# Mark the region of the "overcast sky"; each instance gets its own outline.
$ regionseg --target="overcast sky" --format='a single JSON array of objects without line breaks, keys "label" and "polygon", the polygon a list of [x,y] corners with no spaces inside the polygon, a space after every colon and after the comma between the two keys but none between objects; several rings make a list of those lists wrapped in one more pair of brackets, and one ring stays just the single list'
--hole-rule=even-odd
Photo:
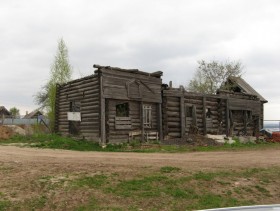
[{"label": "overcast sky", "polygon": [[280,71],[280,0],[131,0],[4,0],[0,0],[0,104],[8,108],[15,107],[19,108],[22,114],[37,108],[34,102],[34,95],[48,81],[50,68],[56,52],[58,39],[63,37],[69,51],[69,58],[74,70],[73,79],[93,74],[93,64],[115,66],[125,68],[135,68],[149,72],[160,70],[164,72],[163,82],[167,83],[172,79],[174,86],[186,85],[192,77],[197,66],[197,61],[203,59],[207,61],[216,60],[222,61],[229,60],[240,60],[245,67],[243,78],[254,88],[269,101],[265,106],[265,119],[280,119],[280,95],[279,91]]}]

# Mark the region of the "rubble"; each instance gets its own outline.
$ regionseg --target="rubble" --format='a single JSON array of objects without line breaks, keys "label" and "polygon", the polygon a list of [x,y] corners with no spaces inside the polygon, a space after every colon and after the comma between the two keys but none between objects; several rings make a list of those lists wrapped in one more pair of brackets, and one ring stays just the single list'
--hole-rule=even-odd
[{"label": "rubble", "polygon": [[26,130],[20,127],[21,126],[13,125],[3,125],[1,126],[0,127],[0,141],[1,139],[3,140],[8,139],[15,135],[27,135],[27,134]]}]

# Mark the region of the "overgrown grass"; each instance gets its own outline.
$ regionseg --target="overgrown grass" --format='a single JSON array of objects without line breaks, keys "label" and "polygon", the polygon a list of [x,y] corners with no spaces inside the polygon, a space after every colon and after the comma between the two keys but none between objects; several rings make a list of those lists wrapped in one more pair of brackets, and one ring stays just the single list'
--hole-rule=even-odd
[{"label": "overgrown grass", "polygon": [[137,142],[118,144],[109,144],[104,148],[101,147],[98,142],[82,140],[77,140],[73,138],[60,136],[55,134],[39,134],[41,133],[28,136],[15,136],[7,140],[1,140],[0,144],[20,144],[25,146],[42,148],[61,149],[83,151],[93,151],[128,152],[144,152],[149,153],[160,152],[164,153],[165,152],[170,153],[191,152],[222,151],[249,150],[267,149],[272,148],[280,148],[280,143],[273,143],[261,142],[257,144],[249,143],[243,144],[237,141],[236,143],[232,144],[227,144],[216,146],[193,146],[185,145],[181,146],[171,145],[162,145],[158,143],[153,143],[150,148],[148,147],[142,148],[141,142]]},{"label": "overgrown grass", "polygon": [[[238,171],[202,171],[191,173],[187,173],[181,170],[172,171],[172,177],[166,177],[166,172],[161,169],[176,169],[178,168],[169,166],[167,167],[161,167],[158,172],[153,172],[147,176],[141,177],[137,176],[131,179],[127,179],[119,178],[118,182],[109,183],[113,178],[107,177],[107,182],[97,188],[104,194],[107,194],[108,197],[117,198],[122,201],[128,201],[132,211],[141,209],[148,210],[190,210],[205,209],[236,206],[251,205],[257,204],[256,197],[260,197],[264,199],[272,198],[272,194],[268,189],[263,186],[255,184],[265,175],[273,180],[277,178],[280,171],[278,167],[263,169],[256,168]],[[236,186],[236,181],[250,179],[248,183]],[[89,205],[83,205],[80,210],[86,210],[92,206],[90,200]],[[276,184],[272,182],[265,185],[272,187]],[[95,200],[95,206],[103,204]],[[114,208],[117,210],[123,210],[123,208]],[[142,203],[146,204],[144,208]]]},{"label": "overgrown grass", "polygon": [[[127,176],[126,172],[115,173],[113,169],[109,172],[102,172],[95,174],[84,173],[78,174],[73,172],[66,175],[46,175],[38,177],[31,185],[33,193],[39,193],[36,197],[32,196],[21,201],[17,199],[14,204],[5,199],[5,195],[12,195],[0,193],[0,210],[76,210],[80,211],[87,210],[191,210],[250,205],[268,202],[271,203],[276,203],[279,198],[280,190],[277,188],[280,184],[279,179],[280,171],[280,167],[237,169],[233,171],[229,170],[199,171],[191,172],[185,169],[172,166],[163,166],[147,171],[140,171],[134,174]],[[65,178],[57,181],[59,185],[53,186],[54,178]],[[261,182],[265,176],[265,186]],[[43,189],[41,181],[45,181]]]},{"label": "overgrown grass", "polygon": [[3,211],[10,207],[11,203],[10,201],[6,200],[4,200],[0,199],[0,211],[2,211],[3,209]]}]

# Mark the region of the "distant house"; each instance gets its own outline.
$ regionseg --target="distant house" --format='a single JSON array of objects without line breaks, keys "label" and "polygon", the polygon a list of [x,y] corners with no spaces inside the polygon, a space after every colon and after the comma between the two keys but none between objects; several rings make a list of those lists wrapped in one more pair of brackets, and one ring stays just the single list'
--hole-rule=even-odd
[{"label": "distant house", "polygon": [[10,118],[12,115],[4,106],[0,106],[0,117],[3,118]]},{"label": "distant house", "polygon": [[23,118],[26,119],[38,119],[38,117],[43,116],[43,113],[37,109],[31,112],[26,114]]}]

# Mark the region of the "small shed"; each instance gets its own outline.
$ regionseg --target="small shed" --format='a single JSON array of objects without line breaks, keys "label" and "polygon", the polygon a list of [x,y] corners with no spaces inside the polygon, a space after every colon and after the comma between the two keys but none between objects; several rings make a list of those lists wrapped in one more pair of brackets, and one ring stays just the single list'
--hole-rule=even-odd
[{"label": "small shed", "polygon": [[156,136],[156,140],[162,137],[161,95],[162,73],[161,71],[150,73],[141,71],[137,69],[125,69],[107,66],[94,65],[96,69],[93,75],[72,81],[57,87],[56,114],[55,128],[56,132],[66,135],[71,135],[86,139],[99,140],[102,144],[111,143],[127,142],[132,138],[138,138],[143,141],[147,137]]}]

